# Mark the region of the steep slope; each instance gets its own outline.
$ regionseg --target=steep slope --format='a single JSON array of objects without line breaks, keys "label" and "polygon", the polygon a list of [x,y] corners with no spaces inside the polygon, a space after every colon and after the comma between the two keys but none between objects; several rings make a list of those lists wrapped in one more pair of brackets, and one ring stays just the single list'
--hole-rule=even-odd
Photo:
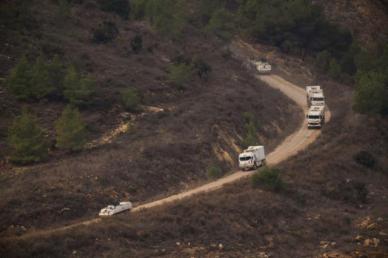
[{"label": "steep slope", "polygon": [[357,39],[366,47],[375,47],[377,42],[384,42],[388,40],[388,33],[386,28],[388,25],[388,16],[387,14],[388,6],[386,1],[376,0],[371,1],[369,0],[357,0],[349,1],[345,0],[337,1],[326,1],[314,0],[312,2],[322,6],[325,14],[331,21],[339,24],[345,28],[350,29]]},{"label": "steep slope", "polygon": [[[291,257],[383,257],[387,252],[387,208],[385,204],[388,197],[386,168],[387,164],[387,134],[383,129],[386,121],[378,120],[374,121],[353,113],[350,108],[351,93],[350,88],[334,83],[323,78],[307,78],[302,73],[296,74],[297,67],[293,66],[294,80],[303,80],[305,85],[317,80],[324,88],[332,114],[332,120],[324,129],[317,142],[308,149],[280,165],[283,172],[282,177],[286,184],[285,191],[273,192],[261,187],[253,188],[248,180],[226,187],[226,189],[168,206],[110,220],[95,226],[76,229],[41,239],[29,239],[13,244],[7,242],[2,245],[6,252],[32,254],[56,254],[60,252],[71,252],[85,256],[103,255],[147,257],[151,256],[168,257],[189,257],[193,256],[210,257],[218,256],[229,257]],[[356,158],[360,150],[368,152],[375,161],[375,165],[370,168]],[[288,66],[283,66],[279,71],[287,71]],[[299,62],[293,58],[289,57],[290,61]],[[282,76],[287,77],[286,73],[279,72]]]},{"label": "steep slope", "polygon": [[[235,170],[237,153],[241,150],[246,132],[246,122],[243,114],[247,112],[252,114],[258,125],[257,139],[271,150],[295,129],[302,116],[295,105],[277,91],[269,88],[259,82],[241,66],[241,62],[231,58],[223,43],[215,38],[209,38],[191,27],[180,41],[175,41],[161,35],[144,22],[126,21],[112,14],[100,11],[95,5],[88,3],[72,6],[69,18],[60,19],[58,6],[50,1],[35,1],[31,7],[32,29],[22,32],[17,28],[9,27],[3,44],[7,46],[4,50],[9,58],[2,56],[1,75],[5,77],[24,51],[32,59],[42,52],[49,59],[56,54],[60,55],[67,64],[75,63],[84,72],[96,80],[96,92],[93,105],[80,111],[88,125],[90,141],[97,139],[123,122],[131,123],[129,131],[114,138],[112,143],[77,153],[66,153],[52,147],[49,159],[39,164],[21,167],[2,162],[0,173],[1,195],[0,207],[3,211],[0,216],[1,231],[12,234],[27,229],[61,225],[71,221],[94,217],[99,209],[110,203],[125,199],[138,203],[172,194],[208,181],[207,168],[212,165],[220,166],[224,174]],[[63,100],[43,100],[39,102],[25,102],[16,100],[6,89],[4,82],[1,86],[1,98],[6,101],[1,113],[1,152],[8,153],[5,143],[7,129],[22,106],[28,106],[38,117],[40,124],[47,130],[53,147],[55,134],[53,124],[66,104]],[[207,80],[194,75],[181,90],[168,80],[170,67],[178,60],[201,59],[211,67],[211,72]],[[130,86],[136,88],[142,95],[143,105],[163,108],[163,112],[126,113],[120,101],[121,92]],[[103,44],[93,43],[93,32],[103,20],[116,23],[120,35],[111,42]],[[137,35],[141,35],[144,49],[137,54],[130,49],[130,42]]]}]

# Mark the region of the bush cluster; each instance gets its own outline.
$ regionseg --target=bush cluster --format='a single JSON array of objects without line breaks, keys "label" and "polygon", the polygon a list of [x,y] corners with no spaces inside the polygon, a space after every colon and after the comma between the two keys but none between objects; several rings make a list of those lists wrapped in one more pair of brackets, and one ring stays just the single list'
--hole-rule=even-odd
[{"label": "bush cluster", "polygon": [[223,176],[223,172],[221,168],[219,166],[215,165],[212,165],[207,168],[207,175],[209,179],[215,179],[219,178]]},{"label": "bush cluster", "polygon": [[30,63],[26,57],[22,57],[16,66],[12,69],[7,81],[7,87],[12,94],[17,98],[24,101],[28,100],[33,101],[45,98],[64,98],[70,103],[76,105],[84,105],[90,102],[90,98],[94,91],[95,84],[94,81],[87,77],[80,74],[75,67],[71,65],[67,69],[56,55],[53,60],[45,62],[42,56],[39,56],[33,64]]},{"label": "bush cluster", "polygon": [[266,168],[257,171],[252,177],[252,186],[255,187],[263,186],[271,190],[277,191],[281,191],[285,188],[285,184],[280,176],[280,170],[266,167]]},{"label": "bush cluster", "polygon": [[116,13],[118,15],[122,18],[124,19],[128,19],[130,12],[130,4],[128,0],[98,0],[99,5],[101,10],[108,12]]},{"label": "bush cluster", "polygon": [[[7,142],[10,149],[10,161],[16,164],[27,164],[42,161],[48,156],[49,144],[48,138],[46,133],[39,125],[36,116],[24,108],[21,114],[15,118],[8,131]],[[56,135],[56,147],[68,151],[77,151],[81,150],[86,142],[86,127],[77,108],[73,106],[67,106],[63,111],[60,117],[55,123]]]},{"label": "bush cluster", "polygon": [[121,100],[122,104],[127,111],[138,111],[141,100],[140,96],[137,90],[136,90],[132,88],[127,88],[129,89],[124,90],[121,95]]}]

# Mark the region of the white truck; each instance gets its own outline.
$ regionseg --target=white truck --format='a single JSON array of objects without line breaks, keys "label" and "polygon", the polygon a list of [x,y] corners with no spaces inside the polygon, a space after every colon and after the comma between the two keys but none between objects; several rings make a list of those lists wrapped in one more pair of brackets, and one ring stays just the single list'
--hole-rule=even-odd
[{"label": "white truck", "polygon": [[121,212],[132,209],[132,207],[133,207],[131,202],[120,202],[119,205],[109,205],[106,207],[100,210],[99,215],[100,216],[104,217],[108,216],[112,216]]},{"label": "white truck", "polygon": [[256,169],[260,166],[261,166],[265,165],[266,161],[264,146],[250,146],[242,152],[239,156],[239,165],[240,169],[245,170]]},{"label": "white truck", "polygon": [[266,74],[270,73],[272,71],[272,67],[268,62],[258,61],[253,61],[251,62],[255,65],[256,69],[259,73]]},{"label": "white truck", "polygon": [[322,128],[322,127],[325,122],[325,107],[323,106],[311,106],[306,116],[307,120],[307,125],[309,129],[312,128]]},{"label": "white truck", "polygon": [[320,86],[308,86],[306,87],[307,99],[307,103],[308,107],[315,106],[325,106],[325,100],[324,96],[323,91]]}]

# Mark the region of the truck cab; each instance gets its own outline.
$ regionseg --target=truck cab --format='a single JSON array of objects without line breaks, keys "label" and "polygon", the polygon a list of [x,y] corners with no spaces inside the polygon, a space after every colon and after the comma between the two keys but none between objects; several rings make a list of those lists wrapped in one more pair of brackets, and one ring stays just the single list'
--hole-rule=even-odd
[{"label": "truck cab", "polygon": [[325,121],[325,113],[324,106],[311,106],[306,116],[308,128],[322,128],[323,125]]},{"label": "truck cab", "polygon": [[265,163],[265,153],[264,146],[250,146],[239,155],[239,165],[240,169],[245,170],[256,169],[261,166],[266,164]]}]

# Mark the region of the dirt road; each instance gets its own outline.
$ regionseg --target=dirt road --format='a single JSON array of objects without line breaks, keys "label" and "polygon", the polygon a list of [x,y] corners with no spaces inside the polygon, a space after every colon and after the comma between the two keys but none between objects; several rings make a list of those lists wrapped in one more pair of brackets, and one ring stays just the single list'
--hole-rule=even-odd
[{"label": "dirt road", "polygon": [[[275,150],[267,155],[267,164],[273,166],[291,157],[304,149],[318,137],[321,131],[319,130],[308,130],[305,120],[296,131],[285,139]],[[197,194],[201,194],[217,190],[221,188],[226,184],[251,176],[253,172],[245,172],[239,171],[215,181],[193,189],[158,200],[140,205],[131,210],[131,212],[138,212],[142,210],[171,203]],[[276,75],[258,75],[257,78],[263,81],[269,86],[279,90],[295,102],[305,112],[307,108],[305,91],[301,88],[291,83]],[[85,226],[100,222],[100,218],[90,220],[81,222],[62,227],[44,230],[32,231],[26,233],[17,238],[24,238],[33,237],[55,233],[68,230],[80,226]],[[330,121],[330,112],[327,110],[326,117],[326,122]]]},{"label": "dirt road", "polygon": [[[308,130],[305,120],[300,126],[298,130],[289,136],[272,152],[267,155],[267,164],[273,166],[281,162],[298,153],[299,151],[304,149],[318,137],[321,131],[319,130]],[[239,171],[237,172],[210,183],[204,185],[191,190],[170,196],[163,199],[140,205],[131,210],[133,212],[137,212],[146,209],[167,204],[198,194],[217,190],[221,188],[226,184],[231,183],[242,178],[251,176],[254,173]],[[291,99],[306,112],[307,107],[306,104],[306,94],[303,89],[291,83],[276,75],[264,75],[256,77],[263,81],[268,85],[279,90]],[[330,121],[330,112],[327,110],[326,117],[326,122]]]}]

